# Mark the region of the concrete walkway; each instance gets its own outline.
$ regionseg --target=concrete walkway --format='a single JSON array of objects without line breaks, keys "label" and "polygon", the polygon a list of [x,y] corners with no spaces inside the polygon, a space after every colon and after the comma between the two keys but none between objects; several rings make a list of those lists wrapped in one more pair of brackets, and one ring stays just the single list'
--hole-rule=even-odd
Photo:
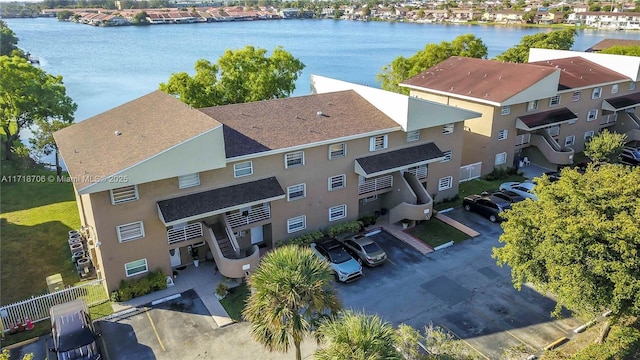
[{"label": "concrete walkway", "polygon": [[453,227],[457,229],[471,237],[475,237],[480,235],[480,233],[473,229],[447,216],[442,213],[438,212],[435,216],[436,218]]},{"label": "concrete walkway", "polygon": [[[145,305],[157,300],[181,293],[190,289],[194,289],[218,326],[223,327],[232,323],[233,321],[217,299],[215,295],[215,289],[219,283],[225,281],[225,278],[217,272],[213,261],[200,261],[199,268],[192,265],[187,266],[184,270],[178,271],[178,275],[173,279],[174,285],[163,290],[129,300],[124,302],[112,303],[114,313],[124,311]],[[235,284],[226,283],[230,288]]]},{"label": "concrete walkway", "polygon": [[406,243],[414,248],[424,255],[435,251],[432,248],[420,240],[407,233],[400,225],[392,224],[387,224],[382,226],[383,229],[402,241]]}]

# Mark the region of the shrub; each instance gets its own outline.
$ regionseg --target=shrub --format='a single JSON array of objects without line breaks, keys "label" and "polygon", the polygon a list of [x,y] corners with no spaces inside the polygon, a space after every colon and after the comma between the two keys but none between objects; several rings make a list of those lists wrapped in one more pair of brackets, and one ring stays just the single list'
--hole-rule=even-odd
[{"label": "shrub", "polygon": [[573,358],[577,360],[618,360],[633,359],[636,354],[640,351],[640,330],[629,326],[614,327],[604,343],[600,344],[591,344],[577,353]]},{"label": "shrub", "polygon": [[129,300],[136,297],[148,294],[155,291],[164,289],[167,287],[166,278],[162,271],[158,269],[158,271],[148,273],[145,277],[139,279],[125,280],[121,280],[119,290],[112,292],[110,297],[112,301],[116,302]]},{"label": "shrub", "polygon": [[359,232],[363,224],[362,222],[353,220],[355,221],[350,221],[338,224],[331,226],[327,229],[327,235],[332,238],[336,237],[338,235],[346,233],[355,233]]},{"label": "shrub", "polygon": [[367,226],[375,224],[377,220],[377,218],[375,215],[371,214],[370,215],[366,215],[359,219],[357,220],[360,222],[366,227]]},{"label": "shrub", "polygon": [[297,237],[288,240],[282,241],[277,241],[275,246],[281,246],[289,244],[305,246],[310,244],[323,237],[325,235],[320,231],[318,230],[313,232],[307,233]]},{"label": "shrub", "polygon": [[492,172],[484,176],[484,179],[490,181],[503,179],[508,178],[509,174],[507,170],[503,168],[494,168]]}]

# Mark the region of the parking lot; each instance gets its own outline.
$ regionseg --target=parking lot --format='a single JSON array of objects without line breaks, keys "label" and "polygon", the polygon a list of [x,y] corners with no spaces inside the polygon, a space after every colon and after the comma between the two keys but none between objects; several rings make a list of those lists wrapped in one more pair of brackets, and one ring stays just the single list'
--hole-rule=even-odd
[{"label": "parking lot", "polygon": [[[509,269],[498,267],[491,257],[492,247],[500,245],[497,239],[501,231],[500,226],[475,213],[466,213],[459,207],[446,215],[478,231],[481,235],[440,251],[423,255],[413,248],[384,231],[372,236],[388,254],[388,262],[378,268],[364,268],[364,277],[349,284],[335,283],[344,307],[377,314],[396,325],[406,323],[420,330],[431,323],[448,329],[465,342],[473,352],[486,359],[500,359],[505,349],[522,344],[533,354],[560,337],[567,336],[582,322],[568,316],[560,321],[549,317],[555,302],[526,287],[520,293],[513,288]],[[251,339],[248,323],[241,323],[219,328],[194,290],[188,290],[178,297],[164,302],[137,307],[130,312],[96,322],[96,329],[102,333],[101,341],[105,359],[288,359],[292,354],[270,353]],[[36,343],[12,352],[12,357],[19,358],[18,354],[31,352],[42,353],[46,348],[45,338]],[[310,357],[316,346],[312,338],[303,343],[303,357]]]}]

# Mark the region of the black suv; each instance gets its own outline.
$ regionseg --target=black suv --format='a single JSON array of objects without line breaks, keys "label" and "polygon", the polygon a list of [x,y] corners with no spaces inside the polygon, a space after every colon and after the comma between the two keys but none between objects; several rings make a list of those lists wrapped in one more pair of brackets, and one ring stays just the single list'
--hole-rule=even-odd
[{"label": "black suv", "polygon": [[500,217],[500,213],[511,208],[511,202],[501,198],[491,195],[482,196],[478,195],[471,195],[464,198],[463,203],[463,208],[467,211],[473,211],[488,218],[492,222],[496,222],[504,220]]},{"label": "black suv", "polygon": [[620,155],[620,163],[628,165],[636,166],[640,165],[640,150],[634,148],[628,147],[624,147]]},{"label": "black suv", "polygon": [[101,360],[102,356],[98,347],[96,340],[99,335],[94,330],[93,324],[89,316],[86,304],[83,300],[77,300],[67,303],[53,306],[50,310],[53,344],[48,351],[55,353],[58,360]]}]

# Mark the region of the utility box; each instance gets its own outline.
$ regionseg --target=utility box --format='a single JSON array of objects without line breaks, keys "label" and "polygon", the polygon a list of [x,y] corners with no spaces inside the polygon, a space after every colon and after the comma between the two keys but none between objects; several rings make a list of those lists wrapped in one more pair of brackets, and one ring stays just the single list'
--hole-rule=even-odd
[{"label": "utility box", "polygon": [[50,293],[56,292],[64,289],[65,287],[61,274],[58,273],[47,277],[46,280],[47,286]]}]

